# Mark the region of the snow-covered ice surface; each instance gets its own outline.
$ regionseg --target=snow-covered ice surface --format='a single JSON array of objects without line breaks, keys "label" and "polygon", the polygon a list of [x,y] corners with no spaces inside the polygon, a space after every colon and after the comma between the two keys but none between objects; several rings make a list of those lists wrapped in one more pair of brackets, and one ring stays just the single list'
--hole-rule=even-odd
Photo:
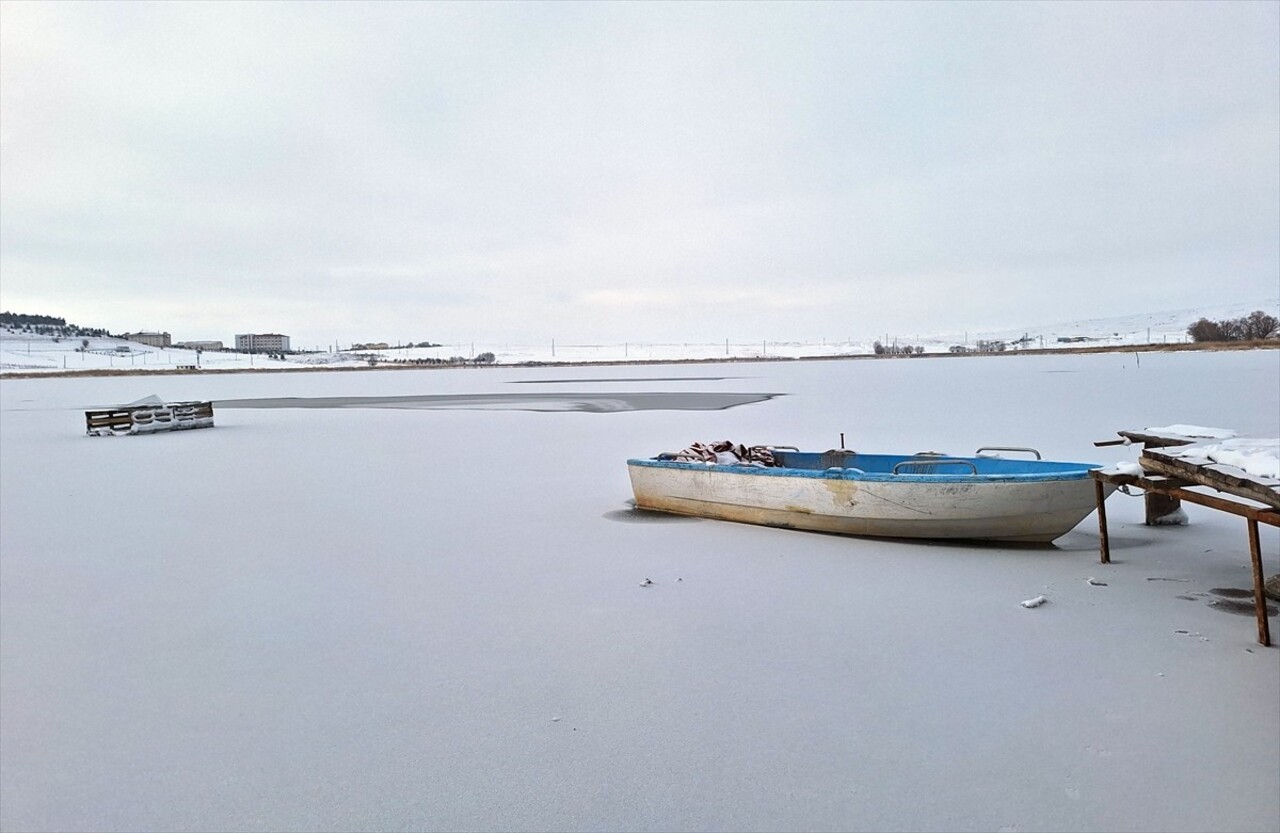
[{"label": "snow-covered ice surface", "polygon": [[[0,379],[0,828],[7,830],[1087,830],[1235,831],[1280,829],[1280,650],[1255,644],[1246,535],[1240,519],[1191,505],[1187,528],[1143,527],[1142,500],[1118,494],[1108,503],[1114,563],[1099,565],[1093,517],[1048,549],[872,541],[634,512],[624,461],[712,438],[826,449],[840,442],[861,451],[970,453],[981,445],[1037,446],[1048,459],[1133,462],[1136,447],[1092,447],[1121,428],[1174,422],[1232,426],[1243,438],[1280,436],[1280,351],[1024,357],[1016,361],[917,360],[569,369]],[[85,437],[82,409],[156,394],[167,401],[321,397],[468,396],[565,389],[614,395],[677,391],[784,394],[722,410],[559,411],[356,408],[221,408],[212,430],[105,439]],[[1277,535],[1262,530],[1267,573],[1277,572]],[[1050,602],[1029,612],[1019,602],[1040,596]]]}]

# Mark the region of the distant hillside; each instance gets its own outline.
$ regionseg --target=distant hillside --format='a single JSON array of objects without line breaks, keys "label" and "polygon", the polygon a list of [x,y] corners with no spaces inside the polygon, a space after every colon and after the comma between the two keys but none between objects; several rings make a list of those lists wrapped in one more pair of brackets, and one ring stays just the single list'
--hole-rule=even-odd
[{"label": "distant hillside", "polygon": [[64,318],[45,315],[14,313],[6,311],[0,313],[0,326],[13,331],[60,337],[108,337],[107,329],[84,327],[74,324],[68,324]]},{"label": "distant hillside", "polygon": [[[1065,339],[1073,342],[1132,343],[1171,343],[1191,341],[1187,329],[1202,317],[1217,320],[1240,318],[1258,310],[1274,315],[1280,313],[1280,299],[1273,298],[1245,303],[1238,302],[1209,307],[1200,307],[1029,325],[1014,328],[968,331],[968,339],[998,339],[1013,342],[1024,337],[1038,341],[1043,338],[1044,346],[1051,346]],[[963,343],[961,333],[952,332],[932,337],[938,342],[950,340]]]}]

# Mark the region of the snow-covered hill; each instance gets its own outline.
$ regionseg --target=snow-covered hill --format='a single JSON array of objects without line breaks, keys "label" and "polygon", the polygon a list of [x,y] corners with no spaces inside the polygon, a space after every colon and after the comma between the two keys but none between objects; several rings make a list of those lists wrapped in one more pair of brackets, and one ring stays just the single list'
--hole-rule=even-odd
[{"label": "snow-covered hill", "polygon": [[1027,335],[1038,340],[1042,335],[1046,346],[1060,338],[1087,338],[1099,343],[1132,344],[1174,343],[1188,341],[1187,328],[1201,318],[1216,320],[1241,318],[1259,309],[1273,315],[1280,315],[1280,298],[1272,298],[1256,302],[1228,304],[1212,308],[1188,308],[1132,315],[1103,317],[996,331],[969,333],[970,339],[995,339],[1013,341]]}]

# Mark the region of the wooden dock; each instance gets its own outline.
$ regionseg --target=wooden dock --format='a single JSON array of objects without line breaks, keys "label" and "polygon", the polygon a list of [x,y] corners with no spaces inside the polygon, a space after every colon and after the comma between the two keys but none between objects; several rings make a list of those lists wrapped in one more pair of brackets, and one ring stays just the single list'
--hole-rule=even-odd
[{"label": "wooden dock", "polygon": [[142,434],[213,427],[214,417],[212,402],[208,401],[138,404],[85,411],[87,434],[91,436],[105,436]]},{"label": "wooden dock", "polygon": [[[1183,450],[1168,452],[1169,447],[1195,445],[1191,439],[1138,432],[1120,431],[1125,440],[1104,442],[1097,445],[1117,444],[1127,441],[1144,445],[1139,460],[1142,474],[1121,473],[1095,470],[1090,473],[1094,480],[1101,542],[1101,562],[1110,563],[1110,552],[1103,483],[1136,487],[1145,493],[1147,500],[1147,524],[1157,523],[1159,515],[1153,516],[1153,498],[1165,502],[1157,505],[1166,514],[1185,501],[1245,518],[1252,567],[1254,597],[1259,643],[1265,646],[1272,645],[1268,621],[1259,530],[1259,523],[1280,527],[1280,480],[1254,475]],[[1207,494],[1194,488],[1210,488],[1219,494]]]}]

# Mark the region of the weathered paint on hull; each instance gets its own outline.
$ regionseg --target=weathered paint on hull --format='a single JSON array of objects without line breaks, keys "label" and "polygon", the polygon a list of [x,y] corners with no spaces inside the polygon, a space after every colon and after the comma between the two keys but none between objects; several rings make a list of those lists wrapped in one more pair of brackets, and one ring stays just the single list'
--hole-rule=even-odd
[{"label": "weathered paint on hull", "polygon": [[762,476],[719,469],[657,468],[628,465],[637,507],[650,510],[786,528],[870,537],[957,539],[1047,543],[1068,532],[1095,509],[1094,484],[1090,478],[1022,483],[994,482],[902,483],[851,480],[843,478]]}]

